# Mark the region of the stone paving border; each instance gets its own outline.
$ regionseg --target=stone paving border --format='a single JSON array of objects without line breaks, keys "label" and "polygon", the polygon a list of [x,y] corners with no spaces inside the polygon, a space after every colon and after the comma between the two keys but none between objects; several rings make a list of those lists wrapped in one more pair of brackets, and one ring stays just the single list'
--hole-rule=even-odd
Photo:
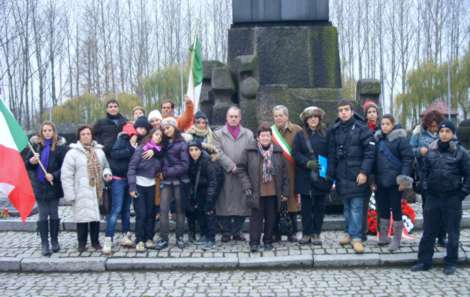
[{"label": "stone paving border", "polygon": [[[264,257],[240,257],[236,256],[230,257],[196,258],[122,258],[88,257],[55,258],[15,257],[0,257],[0,272],[93,272],[114,271],[183,270],[222,270],[279,268],[280,269],[305,267],[316,268],[372,267],[397,266],[408,266],[416,261],[416,253],[382,254],[370,253],[361,255],[353,254],[321,255],[299,255]],[[461,249],[459,259],[460,265],[470,265],[470,252],[466,252]],[[443,264],[445,252],[437,252],[434,256],[434,263]]]}]

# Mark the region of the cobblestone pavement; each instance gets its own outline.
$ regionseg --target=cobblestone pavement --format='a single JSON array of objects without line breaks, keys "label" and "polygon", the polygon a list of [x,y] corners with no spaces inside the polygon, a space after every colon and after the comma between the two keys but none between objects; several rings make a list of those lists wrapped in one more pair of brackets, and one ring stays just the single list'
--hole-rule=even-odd
[{"label": "cobblestone pavement", "polygon": [[271,296],[448,296],[470,296],[470,283],[462,280],[470,279],[470,267],[460,268],[454,276],[445,276],[439,266],[427,272],[413,273],[404,268],[331,270],[311,269],[296,270],[228,271],[211,271],[207,272],[181,271],[147,272],[118,272],[67,274],[32,274],[0,273],[0,286],[1,296],[45,296],[49,297],[58,296],[172,296]]},{"label": "cobblestone pavement", "polygon": [[[121,235],[116,233],[112,257],[120,258],[125,257],[144,257],[179,258],[194,257],[198,258],[221,257],[237,257],[241,258],[248,257],[301,255],[322,255],[353,254],[354,252],[350,246],[343,247],[339,245],[338,240],[342,233],[338,231],[328,231],[321,234],[323,241],[323,246],[301,245],[284,241],[274,244],[273,251],[264,251],[257,253],[249,253],[248,242],[237,242],[221,243],[218,235],[216,246],[212,250],[206,251],[194,244],[188,243],[186,248],[182,250],[176,247],[174,235],[170,236],[170,246],[160,251],[150,249],[142,253],[137,253],[134,248],[128,248],[120,247],[118,243]],[[40,238],[36,233],[28,232],[10,232],[0,232],[0,257],[41,257],[40,248]],[[86,252],[78,253],[77,248],[76,232],[62,232],[58,237],[62,248],[59,253],[54,253],[51,257],[91,257],[102,256],[101,252],[89,247]],[[412,236],[416,239],[403,240],[401,249],[394,254],[405,253],[417,253],[421,233],[417,232]],[[370,236],[365,245],[365,253],[390,254],[387,247],[379,247],[375,236]],[[461,250],[470,252],[470,229],[463,229],[460,234]],[[100,232],[100,241],[104,243],[104,234]],[[445,252],[442,247],[435,250]],[[248,234],[244,234],[247,239]]]}]

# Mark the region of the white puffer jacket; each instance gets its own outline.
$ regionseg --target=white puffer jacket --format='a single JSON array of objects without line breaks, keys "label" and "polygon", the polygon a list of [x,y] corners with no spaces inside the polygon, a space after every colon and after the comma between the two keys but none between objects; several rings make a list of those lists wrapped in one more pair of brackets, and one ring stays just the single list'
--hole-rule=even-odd
[{"label": "white puffer jacket", "polygon": [[[99,207],[96,192],[96,188],[89,185],[89,179],[87,167],[87,159],[85,150],[80,142],[70,144],[70,148],[65,157],[61,170],[61,180],[64,193],[64,200],[72,202],[74,217],[75,222],[80,223],[100,221]],[[104,147],[93,140],[92,146],[96,149],[95,150],[102,169],[102,177],[111,173],[110,167],[102,148]]]}]

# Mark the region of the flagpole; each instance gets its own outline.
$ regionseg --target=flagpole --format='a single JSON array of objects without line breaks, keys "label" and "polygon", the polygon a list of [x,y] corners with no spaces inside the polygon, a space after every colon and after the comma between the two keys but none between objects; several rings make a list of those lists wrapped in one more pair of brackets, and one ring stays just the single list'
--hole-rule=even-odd
[{"label": "flagpole", "polygon": [[[45,175],[49,174],[46,170],[43,164],[42,163],[39,158],[37,158],[38,162],[38,163],[40,167],[44,173]],[[28,140],[28,145],[30,149],[33,153],[35,156],[35,158],[37,154],[38,155],[29,141]],[[53,185],[53,181],[49,181],[50,184]]]}]

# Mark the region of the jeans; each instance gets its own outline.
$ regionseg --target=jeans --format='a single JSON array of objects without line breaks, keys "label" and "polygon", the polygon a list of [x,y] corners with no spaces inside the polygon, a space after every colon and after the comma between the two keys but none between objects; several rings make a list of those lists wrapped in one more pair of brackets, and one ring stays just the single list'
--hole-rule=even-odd
[{"label": "jeans", "polygon": [[100,222],[98,221],[93,221],[95,222],[83,223],[77,223],[77,234],[79,246],[86,246],[88,234],[88,231],[90,234],[90,238],[92,245],[96,245],[99,244],[99,238]]},{"label": "jeans", "polygon": [[243,227],[243,223],[245,222],[245,217],[241,216],[220,216],[218,219],[222,227],[222,234],[226,236],[236,236],[240,235]]},{"label": "jeans", "polygon": [[38,200],[37,203],[39,215],[39,221],[47,221],[48,219],[52,220],[56,220],[59,219],[58,210],[59,199],[50,199],[46,200]]},{"label": "jeans", "polygon": [[444,195],[440,197],[435,197],[427,195],[426,200],[426,204],[423,215],[424,219],[423,226],[423,234],[419,244],[418,262],[430,267],[432,264],[432,259],[434,252],[434,247],[435,241],[439,234],[442,227],[442,222],[444,221],[448,235],[448,239],[446,247],[447,251],[445,259],[445,263],[449,265],[456,265],[458,258],[460,228],[460,224],[462,215],[462,203],[460,195]]},{"label": "jeans", "polygon": [[144,242],[149,240],[153,240],[154,234],[156,214],[155,213],[154,201],[155,197],[155,186],[144,187],[137,185],[137,189],[138,197],[133,199],[136,216],[135,232],[136,236],[136,242]]},{"label": "jeans", "polygon": [[398,186],[388,187],[389,188],[378,187],[376,194],[376,200],[379,217],[382,219],[390,219],[390,209],[392,212],[394,221],[398,222],[402,220],[401,201],[401,192],[398,191]]},{"label": "jeans", "polygon": [[273,240],[273,236],[274,226],[276,222],[277,202],[277,196],[270,196],[266,197],[259,197],[259,209],[252,209],[252,214],[250,218],[250,245],[257,245],[260,243],[261,233],[264,228],[264,235],[263,240],[264,244],[272,244]]},{"label": "jeans", "polygon": [[160,235],[161,239],[168,241],[169,235],[169,215],[171,202],[174,200],[175,201],[176,223],[176,237],[181,238],[184,233],[184,229],[185,215],[183,211],[182,200],[182,193],[180,185],[164,185],[161,191],[160,212]]},{"label": "jeans", "polygon": [[325,210],[325,205],[326,195],[305,195],[301,194],[301,217],[302,221],[303,235],[311,236],[314,235],[320,235],[324,218]]},{"label": "jeans", "polygon": [[121,180],[113,180],[111,188],[112,192],[111,197],[112,204],[110,213],[107,217],[106,236],[109,237],[114,237],[115,232],[115,228],[118,217],[121,217],[122,227],[122,232],[127,233],[130,229],[130,212],[131,198],[129,194],[129,190],[128,186],[127,179],[123,179]]},{"label": "jeans", "polygon": [[345,219],[346,227],[345,231],[353,238],[351,239],[356,239],[361,240],[363,232],[363,209],[364,197],[356,197],[354,198],[349,198],[343,199],[344,209],[344,215]]}]

